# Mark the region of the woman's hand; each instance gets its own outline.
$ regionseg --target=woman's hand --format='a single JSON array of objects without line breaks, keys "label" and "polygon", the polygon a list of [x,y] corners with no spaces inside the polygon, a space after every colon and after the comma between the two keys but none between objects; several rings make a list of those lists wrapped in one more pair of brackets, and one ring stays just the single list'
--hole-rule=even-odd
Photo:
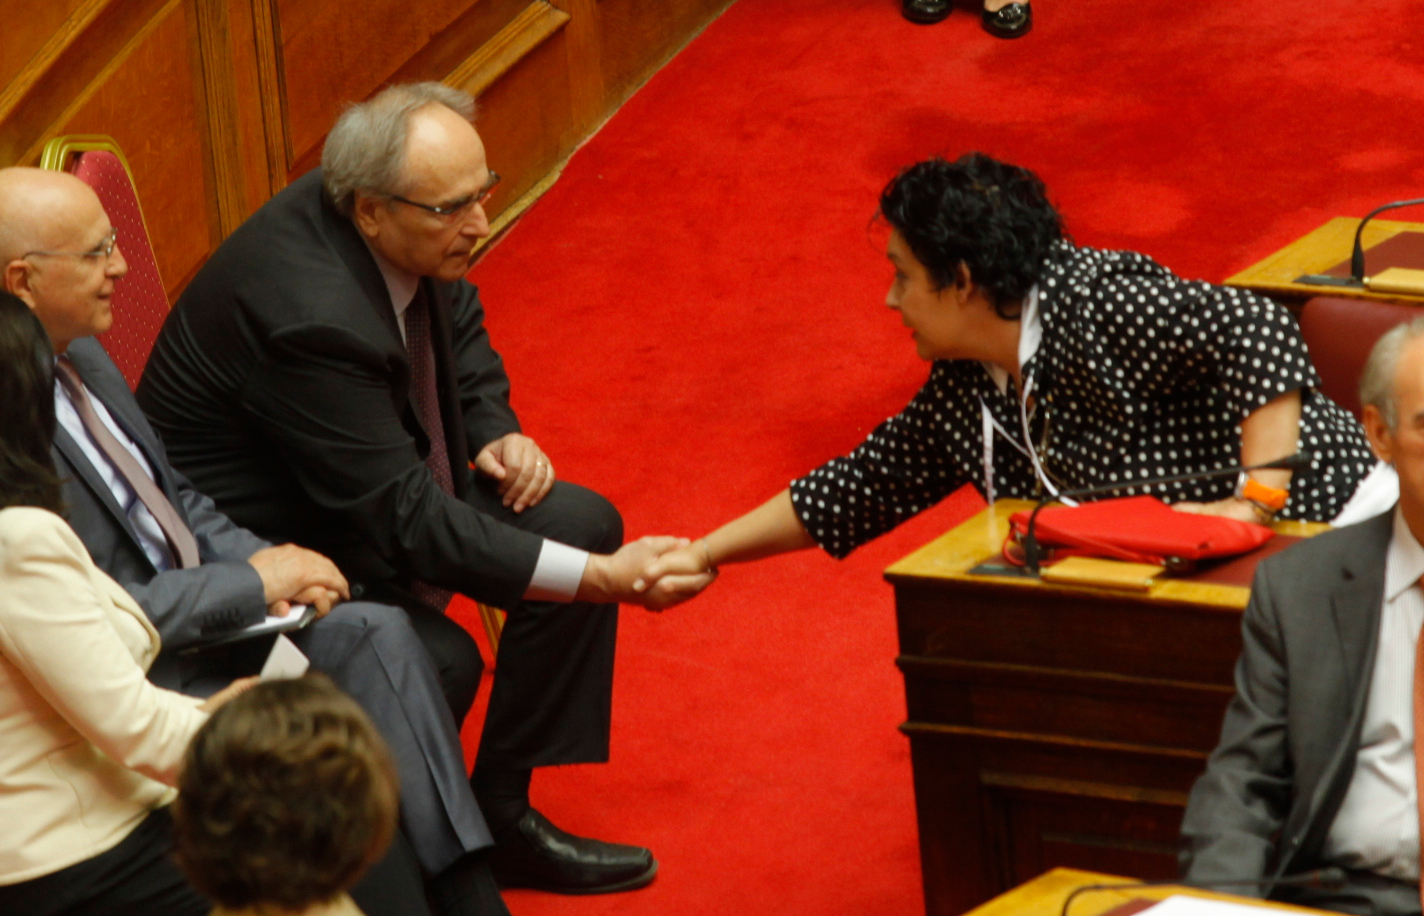
[{"label": "woman's hand", "polygon": [[1233,497],[1208,503],[1188,502],[1177,503],[1172,506],[1174,510],[1191,514],[1213,515],[1233,518],[1241,521],[1264,525],[1269,525],[1271,518],[1250,501]]},{"label": "woman's hand", "polygon": [[251,676],[234,681],[224,688],[211,696],[200,705],[198,709],[210,715],[227,702],[247,691],[261,681],[259,676]]}]

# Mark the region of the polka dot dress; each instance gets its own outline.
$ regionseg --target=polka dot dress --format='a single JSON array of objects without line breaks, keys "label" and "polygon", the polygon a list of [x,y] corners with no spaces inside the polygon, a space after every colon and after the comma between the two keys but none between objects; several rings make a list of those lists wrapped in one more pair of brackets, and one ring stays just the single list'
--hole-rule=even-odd
[{"label": "polka dot dress", "polygon": [[[1301,447],[1312,452],[1311,468],[1294,474],[1284,517],[1326,522],[1338,514],[1375,462],[1358,420],[1315,390],[1320,383],[1293,318],[1273,302],[1241,290],[1180,279],[1142,254],[1071,247],[1065,243],[1046,261],[1038,285],[1042,343],[1023,371],[1036,399],[1028,430],[1048,476],[1060,490],[1122,483],[1122,491],[1102,498],[1150,493],[1168,502],[1217,500],[1233,494],[1235,478],[1154,486],[1133,485],[1133,481],[1230,467],[1240,462],[1239,424],[1244,417],[1284,393],[1302,389]],[[1012,379],[1002,394],[980,362],[935,361],[927,383],[903,411],[885,421],[853,453],[829,462],[790,484],[793,504],[806,529],[823,549],[839,558],[932,505],[968,482],[985,492],[981,398],[1003,429],[1024,445],[1019,396]],[[994,486],[998,497],[1037,499],[1041,490],[1028,457],[997,432],[993,450]]]}]

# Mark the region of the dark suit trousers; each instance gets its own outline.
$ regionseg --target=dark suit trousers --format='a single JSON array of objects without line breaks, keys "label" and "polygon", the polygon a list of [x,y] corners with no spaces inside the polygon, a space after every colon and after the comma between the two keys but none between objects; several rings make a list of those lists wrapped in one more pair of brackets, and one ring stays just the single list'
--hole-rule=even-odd
[{"label": "dark suit trousers", "polygon": [[[445,869],[462,855],[493,843],[469,786],[460,739],[421,641],[400,608],[368,602],[349,602],[291,636],[316,669],[325,673],[368,712],[390,749],[401,781],[401,824],[424,871],[431,876]],[[195,695],[208,695],[234,678],[258,672],[273,640],[251,640],[227,651],[217,650],[182,657],[184,677],[179,689]]]},{"label": "dark suit trousers", "polygon": [[[505,609],[509,615],[502,634],[490,700],[476,766],[510,770],[608,760],[613,672],[618,605],[524,601]],[[622,518],[610,502],[592,490],[560,480],[541,503],[518,514],[503,506],[495,482],[477,473],[465,501],[500,521],[553,540],[598,553],[613,553],[623,542]],[[406,607],[414,627],[434,657],[437,669],[462,677],[469,664],[459,661],[470,638],[457,624],[393,586],[376,586],[366,594]]]}]

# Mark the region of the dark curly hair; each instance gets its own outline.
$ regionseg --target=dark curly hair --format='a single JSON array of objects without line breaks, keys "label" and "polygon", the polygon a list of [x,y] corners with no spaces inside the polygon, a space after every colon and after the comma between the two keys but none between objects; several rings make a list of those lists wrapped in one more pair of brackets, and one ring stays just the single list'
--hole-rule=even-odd
[{"label": "dark curly hair", "polygon": [[1038,278],[1044,260],[1064,235],[1061,218],[1047,198],[1044,185],[1032,172],[973,151],[952,162],[937,157],[908,167],[888,183],[881,196],[879,213],[899,234],[939,288],[954,284],[959,263],[966,264],[973,283],[986,294],[1000,317],[1011,320],[1017,317],[1019,304]]},{"label": "dark curly hair", "polygon": [[23,301],[8,292],[0,291],[0,508],[15,506],[38,507],[62,513],[61,488],[51,454],[55,425],[53,382],[53,354],[50,341],[40,321]]},{"label": "dark curly hair", "polygon": [[180,773],[174,813],[176,857],[193,886],[219,904],[232,910],[264,905],[292,911],[329,901],[349,888],[386,850],[394,833],[398,804],[397,776],[385,745],[362,709],[321,674],[261,683],[223,705],[193,738]]}]

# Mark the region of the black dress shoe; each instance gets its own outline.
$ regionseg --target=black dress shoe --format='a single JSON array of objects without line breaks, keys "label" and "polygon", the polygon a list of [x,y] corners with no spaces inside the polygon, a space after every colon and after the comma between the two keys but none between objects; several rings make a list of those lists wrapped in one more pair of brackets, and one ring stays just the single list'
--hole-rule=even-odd
[{"label": "black dress shoe", "polygon": [[1029,2],[1012,2],[994,12],[984,10],[982,14],[982,22],[985,29],[995,36],[1002,38],[1016,38],[1028,33],[1032,25],[1032,12]]},{"label": "black dress shoe", "polygon": [[929,24],[940,22],[950,14],[952,7],[950,0],[902,0],[902,13],[906,19],[916,23]]},{"label": "black dress shoe", "polygon": [[496,843],[489,860],[497,882],[503,887],[530,888],[564,894],[596,894],[637,889],[650,884],[659,866],[649,849],[576,837],[561,830],[531,806],[518,821],[496,834]]}]

